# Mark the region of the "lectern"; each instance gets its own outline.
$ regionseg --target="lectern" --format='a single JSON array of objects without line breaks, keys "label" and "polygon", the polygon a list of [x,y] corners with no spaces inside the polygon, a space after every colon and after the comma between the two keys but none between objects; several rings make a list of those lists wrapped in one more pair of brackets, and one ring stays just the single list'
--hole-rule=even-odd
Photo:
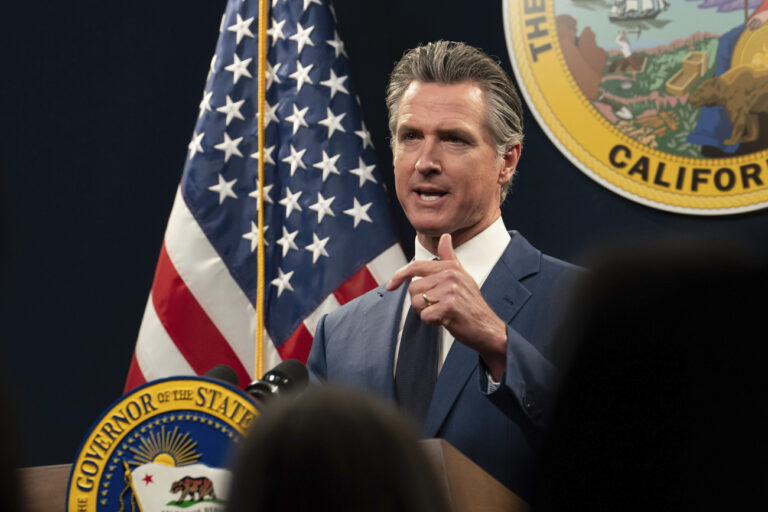
[{"label": "lectern", "polygon": [[[428,439],[420,443],[433,463],[442,484],[446,490],[455,512],[518,512],[529,511],[528,505],[520,498],[492,477],[446,441],[441,439]],[[71,464],[56,465],[22,468],[19,472],[22,489],[22,500],[26,508],[26,512],[45,512],[65,510],[66,491]]]},{"label": "lectern", "polygon": [[448,442],[442,439],[428,439],[420,442],[436,469],[439,478],[446,489],[454,512],[495,512],[500,511],[518,512],[529,511],[530,507],[519,497],[505,486],[491,476]]}]

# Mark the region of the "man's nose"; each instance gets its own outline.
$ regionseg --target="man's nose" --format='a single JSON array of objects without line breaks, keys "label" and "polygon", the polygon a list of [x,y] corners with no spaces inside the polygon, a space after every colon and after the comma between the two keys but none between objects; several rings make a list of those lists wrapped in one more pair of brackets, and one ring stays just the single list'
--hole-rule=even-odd
[{"label": "man's nose", "polygon": [[427,174],[433,172],[440,173],[442,169],[441,166],[441,158],[440,158],[438,145],[430,140],[426,140],[423,146],[415,165],[416,171],[422,174]]}]

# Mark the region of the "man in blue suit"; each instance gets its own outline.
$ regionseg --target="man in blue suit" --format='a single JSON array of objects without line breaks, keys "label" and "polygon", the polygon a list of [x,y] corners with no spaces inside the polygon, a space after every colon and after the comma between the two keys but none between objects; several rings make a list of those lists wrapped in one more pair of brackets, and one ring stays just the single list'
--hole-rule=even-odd
[{"label": "man in blue suit", "polygon": [[414,261],[397,271],[389,282],[319,320],[308,365],[315,377],[372,391],[399,403],[423,428],[424,437],[442,437],[526,500],[539,444],[554,404],[559,375],[550,358],[564,285],[579,272],[576,267],[542,254],[519,234],[504,228],[500,209],[520,157],[522,134],[522,106],[513,84],[498,64],[480,51],[462,43],[440,41],[409,50],[395,67],[387,91],[397,197],[417,234]]}]

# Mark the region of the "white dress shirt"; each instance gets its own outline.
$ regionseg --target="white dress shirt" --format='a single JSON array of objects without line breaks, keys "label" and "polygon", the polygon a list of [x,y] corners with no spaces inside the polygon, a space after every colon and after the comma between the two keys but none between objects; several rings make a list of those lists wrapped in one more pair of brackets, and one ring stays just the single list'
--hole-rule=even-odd
[{"label": "white dress shirt", "polygon": [[[471,239],[461,245],[455,249],[456,256],[461,264],[480,288],[493,268],[501,257],[511,238],[504,225],[503,221],[500,216],[494,223]],[[454,340],[453,336],[442,326],[438,354],[438,374],[441,369]],[[397,362],[405,320],[411,304],[410,294],[406,292],[398,331],[394,362],[393,373],[396,372]],[[432,260],[437,256],[428,251],[416,238],[414,260]]]}]

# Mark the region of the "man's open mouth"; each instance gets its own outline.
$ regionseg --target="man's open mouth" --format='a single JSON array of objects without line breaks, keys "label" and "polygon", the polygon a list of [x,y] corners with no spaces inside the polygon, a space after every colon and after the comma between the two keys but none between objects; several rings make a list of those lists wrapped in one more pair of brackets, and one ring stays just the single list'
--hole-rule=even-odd
[{"label": "man's open mouth", "polygon": [[435,201],[447,194],[444,191],[431,188],[427,189],[421,188],[416,188],[415,191],[418,195],[421,200],[428,202]]}]

